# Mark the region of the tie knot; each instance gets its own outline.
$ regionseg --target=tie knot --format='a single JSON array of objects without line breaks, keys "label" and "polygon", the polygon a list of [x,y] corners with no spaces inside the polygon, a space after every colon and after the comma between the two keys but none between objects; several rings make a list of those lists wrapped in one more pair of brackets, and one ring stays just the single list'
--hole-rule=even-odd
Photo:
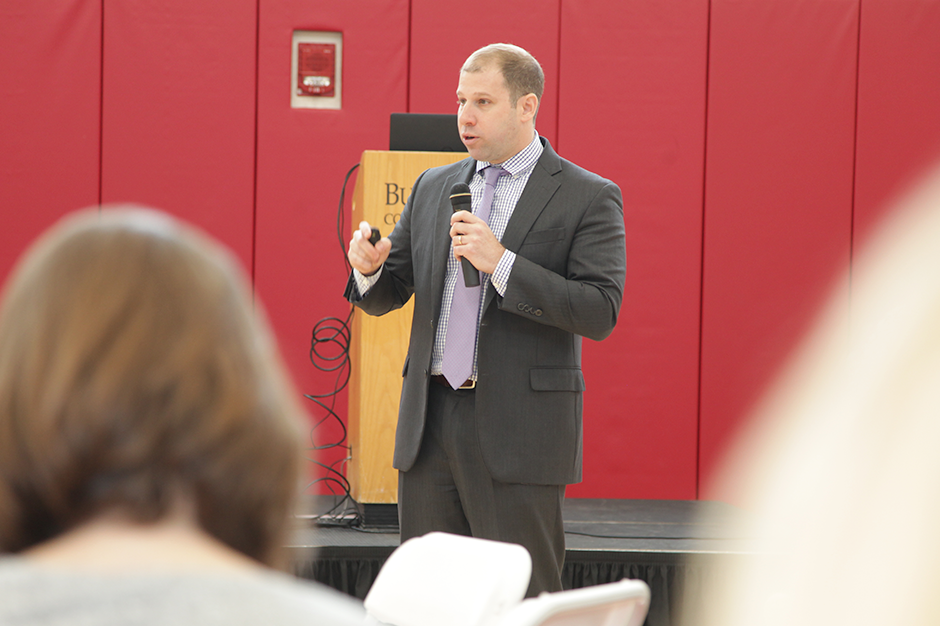
[{"label": "tie knot", "polygon": [[495,186],[499,177],[509,174],[507,171],[498,165],[492,165],[485,168],[483,172],[486,185]]}]

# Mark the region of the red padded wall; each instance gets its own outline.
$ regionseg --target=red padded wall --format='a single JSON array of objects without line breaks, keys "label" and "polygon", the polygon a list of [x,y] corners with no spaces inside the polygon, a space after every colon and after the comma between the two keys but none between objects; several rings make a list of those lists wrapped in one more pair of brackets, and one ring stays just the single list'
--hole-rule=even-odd
[{"label": "red padded wall", "polygon": [[859,61],[858,116],[854,244],[857,249],[876,226],[889,203],[930,166],[940,161],[940,0],[864,0],[862,4]]},{"label": "red padded wall", "polygon": [[39,3],[28,0],[9,0],[0,4],[0,220],[0,285],[4,281],[15,260],[36,236],[66,212],[98,203],[99,191],[100,84],[101,62],[101,4],[77,0],[52,3]]},{"label": "red padded wall", "polygon": [[256,0],[231,0],[224,2],[169,0],[157,3],[137,2],[109,2],[104,5],[104,45],[102,163],[102,199],[104,203],[132,201],[156,206],[196,223],[233,248],[250,272],[252,261],[255,113]]},{"label": "red padded wall", "polygon": [[858,0],[762,0],[758,2],[712,0],[706,166],[703,293],[700,463],[702,485],[707,485],[708,478],[733,432],[808,325],[839,272],[847,267],[851,224],[858,17]]},{"label": "red padded wall", "polygon": [[[529,48],[543,64],[548,82],[537,126],[562,155],[619,183],[624,192],[628,258],[627,291],[619,327],[604,343],[585,341],[585,482],[568,490],[574,497],[691,498],[706,481],[738,425],[814,316],[816,308],[849,258],[849,244],[862,245],[891,199],[940,153],[940,0],[560,0],[478,4],[471,8],[426,0],[265,0],[134,2],[6,0],[0,7],[0,278],[32,239],[64,212],[98,202],[133,201],[153,204],[197,223],[231,246],[254,275],[288,364],[303,393],[325,393],[337,375],[317,371],[307,357],[312,326],[324,316],[345,317],[343,249],[335,234],[336,208],[343,177],[365,149],[387,148],[389,112],[454,112],[459,65],[474,48],[497,40]],[[344,32],[344,108],[340,111],[292,110],[289,105],[290,36],[294,29]],[[341,429],[328,422],[315,434],[318,444],[337,439]],[[342,393],[335,409],[345,419],[347,401]],[[344,453],[334,450],[322,459],[338,461]]]},{"label": "red padded wall", "polygon": [[[319,372],[309,361],[310,338],[313,326],[328,315],[345,319],[350,308],[342,296],[347,276],[344,263],[345,244],[341,247],[336,234],[337,206],[345,174],[359,161],[363,150],[387,150],[389,113],[406,110],[408,39],[408,0],[330,2],[326,0],[260,0],[258,166],[256,288],[269,313],[286,360],[303,394],[323,394],[332,390],[337,375]],[[291,109],[290,104],[290,61],[291,37],[294,30],[339,31],[343,33],[343,110]],[[335,421],[327,420],[314,434],[318,446],[337,440],[342,434]],[[353,175],[347,187],[344,242],[352,233],[349,202],[356,179]],[[335,408],[345,422],[348,395],[343,391]],[[321,454],[321,460],[331,464],[343,456],[339,450]],[[314,419],[318,421],[326,414],[305,399]],[[338,354],[334,346],[325,345],[325,354]]]},{"label": "red padded wall", "polygon": [[695,499],[696,469],[701,236],[708,0],[687,0],[677,3],[577,0],[563,3],[558,144],[563,156],[620,184],[624,196],[627,243],[627,279],[623,309],[614,334],[602,342],[584,341],[584,365],[586,377],[584,483],[570,488],[569,495],[587,497]]},{"label": "red padded wall", "polygon": [[411,0],[411,34],[409,112],[456,113],[456,93],[460,66],[473,51],[487,44],[500,42],[518,45],[532,53],[541,65],[546,77],[546,86],[537,120],[537,131],[555,144],[557,125],[558,69],[559,55],[559,0],[520,0],[513,2],[494,0],[480,0],[470,7],[464,4],[441,2],[437,0]]}]

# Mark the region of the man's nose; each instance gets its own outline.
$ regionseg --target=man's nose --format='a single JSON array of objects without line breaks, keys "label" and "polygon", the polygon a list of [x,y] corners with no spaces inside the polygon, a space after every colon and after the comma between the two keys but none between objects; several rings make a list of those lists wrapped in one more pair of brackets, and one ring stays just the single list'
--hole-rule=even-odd
[{"label": "man's nose", "polygon": [[458,113],[458,126],[471,126],[475,124],[475,119],[469,112],[467,107],[463,107]]}]

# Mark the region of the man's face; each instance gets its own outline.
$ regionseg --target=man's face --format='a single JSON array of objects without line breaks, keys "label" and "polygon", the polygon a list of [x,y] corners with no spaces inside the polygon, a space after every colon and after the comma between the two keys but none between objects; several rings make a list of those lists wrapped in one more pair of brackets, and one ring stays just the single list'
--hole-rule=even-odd
[{"label": "man's face", "polygon": [[499,164],[513,156],[526,147],[533,138],[532,115],[528,113],[522,105],[526,98],[520,98],[518,104],[511,102],[509,91],[501,72],[492,66],[476,72],[461,72],[457,93],[458,105],[458,127],[461,138],[469,153],[476,160]]}]

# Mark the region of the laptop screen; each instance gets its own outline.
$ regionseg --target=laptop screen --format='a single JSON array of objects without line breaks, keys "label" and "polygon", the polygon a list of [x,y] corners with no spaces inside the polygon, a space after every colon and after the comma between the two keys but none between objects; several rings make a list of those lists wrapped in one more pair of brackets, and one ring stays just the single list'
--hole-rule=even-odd
[{"label": "laptop screen", "polygon": [[390,150],[450,152],[467,152],[466,148],[461,141],[457,125],[457,118],[455,114],[392,113],[390,117]]}]

